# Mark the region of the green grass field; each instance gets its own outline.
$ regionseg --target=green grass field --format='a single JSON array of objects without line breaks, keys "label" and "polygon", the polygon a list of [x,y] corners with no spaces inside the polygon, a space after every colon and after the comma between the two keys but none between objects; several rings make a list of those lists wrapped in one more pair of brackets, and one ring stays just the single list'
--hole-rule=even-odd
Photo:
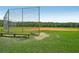
[{"label": "green grass field", "polygon": [[79,31],[51,31],[47,30],[49,31],[42,31],[40,32],[44,32],[50,35],[51,36],[42,40],[36,40],[32,38],[29,39],[25,38],[12,38],[0,37],[0,52],[4,53],[2,52],[6,53],[4,52],[11,52],[15,53],[16,52],[20,53],[21,52],[25,53],[26,52],[30,53],[33,52],[33,53],[36,52],[36,53],[43,52],[41,53],[45,52],[43,53],[51,52],[49,53],[56,52],[79,52]]}]

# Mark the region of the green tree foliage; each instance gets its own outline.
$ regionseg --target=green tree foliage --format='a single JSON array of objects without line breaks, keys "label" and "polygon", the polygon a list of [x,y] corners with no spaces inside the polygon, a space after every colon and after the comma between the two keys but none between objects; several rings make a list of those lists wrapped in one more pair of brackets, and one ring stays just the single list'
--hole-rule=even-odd
[{"label": "green tree foliage", "polygon": [[[18,27],[23,27],[21,26],[26,27],[40,27],[38,26],[43,27],[79,27],[79,23],[74,23],[70,22],[64,23],[52,22],[13,22],[9,21],[9,25],[17,26]],[[3,20],[0,20],[0,27],[4,26],[3,25]]]}]

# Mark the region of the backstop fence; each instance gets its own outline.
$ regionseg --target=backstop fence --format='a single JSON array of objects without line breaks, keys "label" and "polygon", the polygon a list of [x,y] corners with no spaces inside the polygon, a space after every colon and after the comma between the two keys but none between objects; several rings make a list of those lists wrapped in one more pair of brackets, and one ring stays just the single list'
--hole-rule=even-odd
[{"label": "backstop fence", "polygon": [[20,8],[12,9],[8,9],[4,17],[4,25],[3,23],[4,32],[9,33],[21,33],[19,34],[26,33],[37,33],[38,32],[39,34],[40,30],[39,26],[40,20],[40,7],[29,7],[27,8]]}]

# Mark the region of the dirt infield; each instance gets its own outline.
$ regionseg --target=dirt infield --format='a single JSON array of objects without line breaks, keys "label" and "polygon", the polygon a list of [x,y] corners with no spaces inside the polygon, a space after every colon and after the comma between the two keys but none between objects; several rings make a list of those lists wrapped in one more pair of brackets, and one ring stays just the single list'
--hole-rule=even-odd
[{"label": "dirt infield", "polygon": [[41,27],[39,28],[33,28],[33,30],[48,30],[59,31],[79,31],[79,28],[53,28],[45,27]]}]

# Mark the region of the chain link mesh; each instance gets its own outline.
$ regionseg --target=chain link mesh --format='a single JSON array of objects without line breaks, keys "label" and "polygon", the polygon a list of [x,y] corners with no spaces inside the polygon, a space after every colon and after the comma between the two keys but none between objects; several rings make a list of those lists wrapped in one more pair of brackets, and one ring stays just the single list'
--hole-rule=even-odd
[{"label": "chain link mesh", "polygon": [[31,8],[21,8],[13,9],[9,9],[6,13],[4,17],[4,24],[3,28],[4,26],[4,31],[10,33],[27,33],[38,32],[39,30],[39,22],[40,18],[39,17],[40,15],[39,14],[40,10],[39,7],[31,7],[33,8],[29,7]]}]

